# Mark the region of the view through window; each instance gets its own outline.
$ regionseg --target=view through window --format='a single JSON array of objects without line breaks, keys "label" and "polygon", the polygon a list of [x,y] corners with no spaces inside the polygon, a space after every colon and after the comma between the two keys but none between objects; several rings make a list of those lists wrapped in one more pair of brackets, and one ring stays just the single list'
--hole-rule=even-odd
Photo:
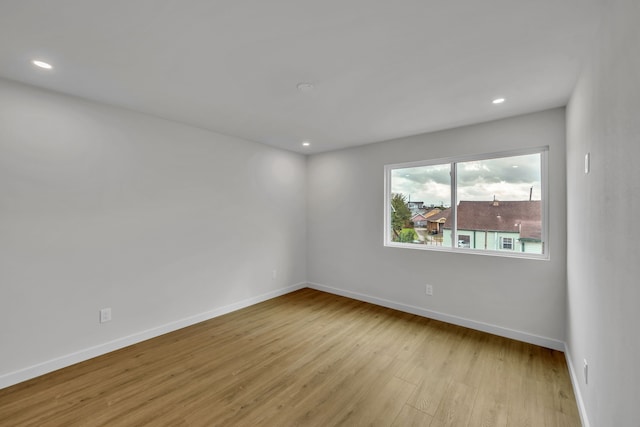
[{"label": "view through window", "polygon": [[546,148],[523,152],[431,162],[418,162],[386,166],[387,216],[385,239],[386,245],[414,247],[425,249],[434,247],[482,251],[496,251],[500,253],[544,255],[546,230],[544,210],[544,172],[546,168]]}]

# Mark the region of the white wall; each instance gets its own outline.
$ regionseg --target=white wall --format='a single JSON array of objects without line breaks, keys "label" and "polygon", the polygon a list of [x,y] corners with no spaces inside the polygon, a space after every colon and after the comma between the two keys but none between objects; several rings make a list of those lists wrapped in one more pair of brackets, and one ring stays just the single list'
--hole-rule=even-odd
[{"label": "white wall", "polygon": [[[566,299],[566,276],[565,109],[555,109],[534,114],[338,151],[310,156],[308,160],[308,250],[308,280],[319,288],[482,329],[557,348],[563,348]],[[549,145],[550,231],[551,261],[427,251],[383,246],[384,179],[383,166],[387,164],[500,151]],[[427,283],[434,285],[434,296],[427,297],[424,290]]]},{"label": "white wall", "polygon": [[[640,258],[638,248],[640,233],[640,67],[640,3],[636,0],[615,0],[607,3],[606,18],[589,64],[584,71],[574,92],[568,108],[567,171],[568,199],[568,301],[567,344],[578,389],[591,426],[638,426],[640,422],[640,331]],[[591,152],[591,173],[584,175],[584,154]],[[582,370],[584,358],[589,363],[589,381],[586,385]]]},{"label": "white wall", "polygon": [[[306,159],[300,155],[120,109],[113,108],[0,80],[0,387],[158,332],[185,324],[180,320],[195,320],[272,295],[305,280],[305,190]],[[98,309],[111,306],[114,320],[98,324]],[[277,279],[272,279],[272,269],[277,269]]]}]

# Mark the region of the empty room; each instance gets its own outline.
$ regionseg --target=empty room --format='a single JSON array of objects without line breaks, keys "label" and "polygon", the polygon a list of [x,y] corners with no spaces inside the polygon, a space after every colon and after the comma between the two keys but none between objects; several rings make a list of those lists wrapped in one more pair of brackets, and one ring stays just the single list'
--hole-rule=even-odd
[{"label": "empty room", "polygon": [[0,425],[7,426],[529,426],[637,427],[640,423],[640,310],[640,256],[635,243],[640,230],[640,98],[640,3],[636,0],[341,1],[3,0],[0,4]]}]

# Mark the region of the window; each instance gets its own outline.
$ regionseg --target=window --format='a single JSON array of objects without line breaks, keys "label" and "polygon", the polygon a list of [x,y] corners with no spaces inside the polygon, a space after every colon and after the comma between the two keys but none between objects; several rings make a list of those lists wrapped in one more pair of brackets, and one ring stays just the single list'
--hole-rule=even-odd
[{"label": "window", "polygon": [[500,255],[547,258],[546,169],[547,147],[533,149],[466,157],[414,162],[385,166],[385,245],[389,246],[470,252]]},{"label": "window", "polygon": [[458,237],[458,247],[466,248],[470,248],[470,235],[463,235],[459,234]]},{"label": "window", "polygon": [[513,238],[509,237],[501,237],[501,249],[510,250],[514,249],[513,248]]}]

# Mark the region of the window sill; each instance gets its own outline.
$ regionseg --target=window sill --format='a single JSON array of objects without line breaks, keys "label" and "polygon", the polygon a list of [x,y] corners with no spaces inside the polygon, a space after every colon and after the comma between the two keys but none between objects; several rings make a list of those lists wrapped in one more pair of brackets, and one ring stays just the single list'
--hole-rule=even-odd
[{"label": "window sill", "polygon": [[408,244],[392,242],[385,242],[384,246],[386,247],[417,250],[463,254],[487,256],[506,258],[513,258],[537,260],[548,261],[550,260],[549,254],[537,254],[517,252],[512,252],[492,250],[483,250],[463,248],[456,248],[445,246],[434,246],[419,244]]}]

